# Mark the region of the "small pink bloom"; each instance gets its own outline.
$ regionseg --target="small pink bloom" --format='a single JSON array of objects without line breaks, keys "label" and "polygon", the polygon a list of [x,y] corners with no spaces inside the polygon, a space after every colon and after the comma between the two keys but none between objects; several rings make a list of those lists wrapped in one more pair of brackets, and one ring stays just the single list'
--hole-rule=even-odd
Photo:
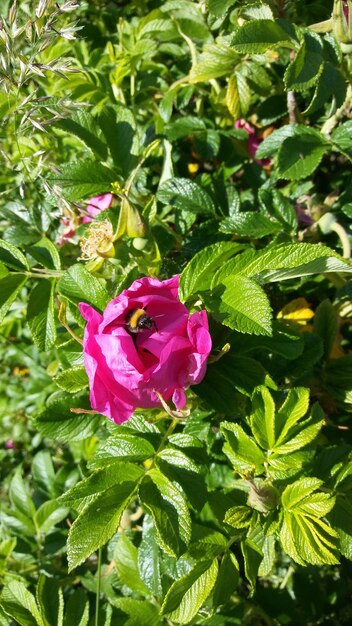
[{"label": "small pink bloom", "polygon": [[110,208],[113,198],[113,194],[107,193],[94,197],[90,198],[87,205],[86,210],[91,217],[85,215],[82,219],[82,223],[91,222],[93,217],[95,217],[103,210]]},{"label": "small pink bloom", "polygon": [[6,441],[5,441],[4,445],[5,449],[11,450],[15,448],[15,444],[13,440],[11,439]]},{"label": "small pink bloom", "polygon": [[[127,421],[136,408],[161,407],[156,391],[167,401],[172,399],[177,409],[183,408],[186,402],[185,390],[189,385],[200,383],[206,373],[207,359],[212,346],[208,326],[207,314],[204,310],[190,314],[178,298],[179,276],[163,281],[148,276],[134,281],[131,286],[108,304],[102,315],[86,303],[80,303],[80,311],[87,323],[84,335],[84,361],[90,384],[90,400],[92,408],[119,423]],[[153,322],[152,327],[143,329],[136,333],[131,333],[126,325],[129,316],[134,309],[143,309]]]},{"label": "small pink bloom", "polygon": [[235,128],[242,129],[246,131],[248,135],[247,148],[249,156],[253,159],[260,165],[263,167],[270,163],[270,159],[255,159],[255,157],[258,147],[263,139],[257,134],[257,129],[250,124],[244,119],[240,119],[235,121]]}]

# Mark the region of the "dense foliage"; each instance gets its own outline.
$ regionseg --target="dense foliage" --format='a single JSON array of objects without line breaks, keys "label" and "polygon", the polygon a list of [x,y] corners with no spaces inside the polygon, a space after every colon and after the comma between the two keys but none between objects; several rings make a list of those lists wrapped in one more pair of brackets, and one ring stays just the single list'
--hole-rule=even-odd
[{"label": "dense foliage", "polygon": [[[0,178],[0,344],[1,470],[2,478],[0,564],[3,587],[0,599],[0,625],[43,626],[281,625],[351,624],[352,568],[352,440],[350,429],[352,402],[352,326],[350,241],[352,133],[351,85],[352,9],[351,0],[319,1],[153,0],[123,2],[106,0],[17,2],[0,1],[1,151],[3,162]],[[119,425],[92,410],[82,352],[84,322],[77,305],[84,302],[101,314],[109,302],[143,275],[165,280],[180,274],[179,298],[191,313],[207,310],[213,344],[204,381],[187,389],[187,406],[179,411],[161,398],[159,408],[137,409],[129,420]]]}]

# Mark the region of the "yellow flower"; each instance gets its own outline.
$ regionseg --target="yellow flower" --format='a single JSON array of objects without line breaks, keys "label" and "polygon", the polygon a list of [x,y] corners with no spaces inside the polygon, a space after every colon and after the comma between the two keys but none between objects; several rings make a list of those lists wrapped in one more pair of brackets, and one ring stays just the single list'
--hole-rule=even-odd
[{"label": "yellow flower", "polygon": [[286,305],[281,310],[277,315],[277,319],[284,319],[287,321],[295,323],[303,326],[307,326],[307,330],[311,328],[309,324],[306,323],[314,317],[314,312],[305,298],[300,297],[293,300]]}]

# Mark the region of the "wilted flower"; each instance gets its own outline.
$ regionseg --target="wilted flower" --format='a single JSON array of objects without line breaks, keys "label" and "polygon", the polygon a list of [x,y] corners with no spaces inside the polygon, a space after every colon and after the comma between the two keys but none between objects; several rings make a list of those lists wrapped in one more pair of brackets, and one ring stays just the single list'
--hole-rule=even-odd
[{"label": "wilted flower", "polygon": [[182,409],[186,402],[185,389],[190,385],[200,383],[204,376],[211,344],[206,311],[195,312],[191,314],[178,298],[179,276],[163,281],[148,276],[135,281],[132,285],[109,303],[102,315],[86,303],[80,303],[80,311],[87,323],[84,335],[84,361],[90,384],[90,400],[92,408],[119,423],[127,421],[136,408],[161,407],[160,393],[164,401],[172,400],[177,409]]},{"label": "wilted flower", "polygon": [[113,243],[113,230],[111,222],[108,220],[103,220],[98,222],[94,222],[87,230],[87,236],[82,238],[80,242],[82,255],[80,259],[88,261],[94,260],[100,257],[102,258],[113,257],[115,254]]}]

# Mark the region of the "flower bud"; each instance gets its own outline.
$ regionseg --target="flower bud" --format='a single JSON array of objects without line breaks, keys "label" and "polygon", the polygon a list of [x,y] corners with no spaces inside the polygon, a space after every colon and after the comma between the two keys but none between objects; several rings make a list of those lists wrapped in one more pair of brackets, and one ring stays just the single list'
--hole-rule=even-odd
[{"label": "flower bud", "polygon": [[342,44],[352,44],[352,0],[334,0],[334,3],[332,17],[332,27],[333,33],[337,40]]},{"label": "flower bud", "polygon": [[268,513],[278,505],[279,501],[279,493],[277,489],[272,485],[268,483],[264,482],[256,483],[253,481],[249,481],[249,493],[247,501],[247,505],[262,513]]}]

